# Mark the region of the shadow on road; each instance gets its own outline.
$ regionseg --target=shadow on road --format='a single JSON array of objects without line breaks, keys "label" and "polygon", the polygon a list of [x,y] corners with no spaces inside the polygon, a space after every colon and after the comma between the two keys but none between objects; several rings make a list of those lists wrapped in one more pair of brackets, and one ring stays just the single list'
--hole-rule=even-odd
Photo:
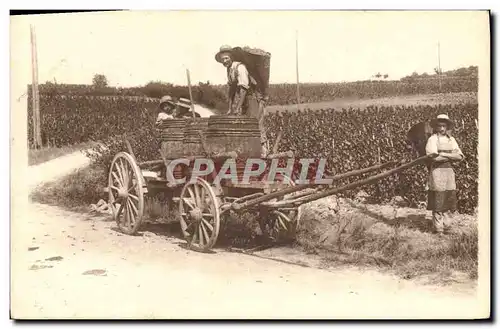
[{"label": "shadow on road", "polygon": [[163,223],[153,222],[144,222],[141,226],[137,234],[143,234],[146,232],[150,232],[155,234],[155,235],[167,237],[183,239],[183,236],[178,222]]},{"label": "shadow on road", "polygon": [[[182,242],[177,244],[178,246],[185,250],[191,250],[186,242]],[[217,254],[217,252],[213,250],[206,250],[204,251],[195,251],[198,252],[208,254]]]},{"label": "shadow on road", "polygon": [[[269,248],[269,240],[260,235],[254,236],[247,230],[242,229],[239,225],[229,225],[233,228],[237,226],[238,230],[232,229],[228,229],[227,225],[223,225],[220,228],[218,238],[213,250],[208,251],[205,253],[218,253],[214,250],[227,251],[236,251],[236,250],[248,252],[256,251],[263,247],[265,249]],[[141,225],[134,237],[143,237],[149,234],[153,234],[157,236],[172,239],[182,240],[182,242],[176,242],[177,245],[186,250],[190,250],[180,228],[180,224],[176,221],[164,222],[152,220],[146,220]],[[123,234],[115,225],[109,228],[116,233]],[[289,245],[289,243],[283,243],[279,244],[273,243],[271,247],[280,247],[285,245]]]}]

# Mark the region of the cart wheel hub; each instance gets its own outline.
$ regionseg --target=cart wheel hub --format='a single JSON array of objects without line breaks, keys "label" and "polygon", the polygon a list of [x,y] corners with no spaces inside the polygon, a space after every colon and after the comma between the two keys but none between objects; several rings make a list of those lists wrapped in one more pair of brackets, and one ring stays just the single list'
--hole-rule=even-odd
[{"label": "cart wheel hub", "polygon": [[195,208],[189,212],[190,217],[195,221],[200,222],[202,219],[202,212],[199,208]]},{"label": "cart wheel hub", "polygon": [[127,190],[122,188],[118,192],[118,198],[123,199],[129,198],[128,197],[129,194]]}]

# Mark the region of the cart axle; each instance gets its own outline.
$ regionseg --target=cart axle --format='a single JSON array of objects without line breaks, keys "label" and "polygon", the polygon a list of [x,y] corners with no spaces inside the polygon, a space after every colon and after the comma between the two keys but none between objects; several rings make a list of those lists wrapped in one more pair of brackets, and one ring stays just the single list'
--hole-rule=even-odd
[{"label": "cart axle", "polygon": [[124,188],[120,188],[118,191],[118,198],[121,199],[127,199],[129,196],[128,190]]},{"label": "cart axle", "polygon": [[202,215],[202,211],[197,207],[189,211],[189,214],[190,218],[198,223],[201,222],[203,216]]}]

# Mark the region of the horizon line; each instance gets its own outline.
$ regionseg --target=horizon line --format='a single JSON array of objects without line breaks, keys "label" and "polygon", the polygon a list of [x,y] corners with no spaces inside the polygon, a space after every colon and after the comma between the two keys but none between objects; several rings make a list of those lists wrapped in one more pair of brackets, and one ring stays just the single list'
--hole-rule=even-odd
[{"label": "horizon line", "polygon": [[[406,82],[402,80],[411,77],[410,75],[397,79],[369,79],[361,80],[339,81],[317,81],[299,82],[299,85],[337,84],[345,84],[367,82],[379,83],[402,82]],[[178,84],[166,81],[156,80],[148,81],[150,82],[134,85],[125,86],[120,84],[114,84],[110,83],[105,87],[112,88],[120,88],[125,89],[138,88],[142,88],[151,83],[165,84],[169,84],[175,87],[187,87],[189,84]],[[40,85],[61,85],[84,86],[93,86],[93,83],[78,83],[56,82],[48,80],[42,83],[37,83]],[[219,87],[227,86],[225,83],[213,83],[208,80],[204,81],[196,81],[191,84],[193,86],[197,86],[200,84],[204,84],[208,82],[210,86]],[[462,79],[460,80],[478,79],[478,76],[445,76],[444,79]],[[270,82],[268,86],[277,85],[297,85],[297,82]],[[432,79],[438,76],[435,74],[430,75],[426,78],[422,78],[420,73],[417,79]],[[26,85],[31,87],[31,82]]]}]

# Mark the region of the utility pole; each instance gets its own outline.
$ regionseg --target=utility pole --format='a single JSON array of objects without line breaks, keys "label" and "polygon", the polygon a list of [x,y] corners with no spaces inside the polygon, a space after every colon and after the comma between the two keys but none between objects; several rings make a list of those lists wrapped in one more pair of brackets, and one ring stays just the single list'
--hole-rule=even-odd
[{"label": "utility pole", "polygon": [[32,62],[32,99],[33,121],[33,132],[34,148],[38,149],[42,146],[41,140],[40,117],[39,101],[38,82],[38,64],[37,59],[36,38],[34,28],[33,26],[30,26],[31,32],[31,40]]},{"label": "utility pole", "polygon": [[300,110],[300,95],[299,78],[299,72],[298,53],[298,31],[296,31],[296,71],[297,89],[297,110]]},{"label": "utility pole", "polygon": [[438,40],[438,72],[439,88],[440,93],[441,91],[442,83],[441,78],[441,74],[440,57],[440,43]]}]

